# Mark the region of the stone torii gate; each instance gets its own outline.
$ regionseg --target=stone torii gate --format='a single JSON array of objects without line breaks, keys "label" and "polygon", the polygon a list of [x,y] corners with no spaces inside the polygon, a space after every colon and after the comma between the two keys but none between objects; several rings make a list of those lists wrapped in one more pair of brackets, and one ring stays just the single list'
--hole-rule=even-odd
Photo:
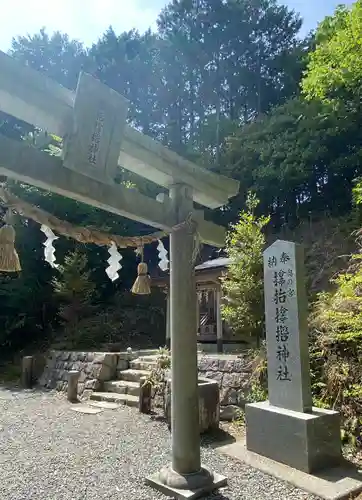
[{"label": "stone torii gate", "polygon": [[[63,138],[62,158],[51,156],[23,142],[13,140],[0,135],[0,174],[146,224],[170,232],[170,287],[172,382],[172,464],[150,478],[148,482],[168,495],[184,498],[194,498],[225,483],[225,479],[201,466],[198,406],[198,384],[196,332],[196,290],[194,276],[194,248],[196,236],[204,243],[223,247],[225,239],[225,229],[203,219],[203,212],[194,209],[193,202],[213,209],[222,206],[239,191],[239,183],[201,168],[183,158],[126,124],[129,101],[89,75],[81,73],[75,94],[47,77],[0,52],[0,110],[40,129]],[[169,196],[164,196],[161,202],[118,184],[114,180],[118,165],[143,177],[169,190]]]}]

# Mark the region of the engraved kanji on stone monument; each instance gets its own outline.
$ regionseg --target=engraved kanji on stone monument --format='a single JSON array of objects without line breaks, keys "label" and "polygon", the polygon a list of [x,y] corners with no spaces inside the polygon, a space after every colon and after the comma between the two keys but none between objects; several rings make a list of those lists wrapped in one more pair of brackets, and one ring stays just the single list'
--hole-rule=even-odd
[{"label": "engraved kanji on stone monument", "polygon": [[312,407],[311,385],[309,367],[307,312],[307,299],[305,287],[303,248],[299,245],[291,242],[278,240],[264,252],[264,276],[267,352],[269,401],[247,404],[245,408],[246,424],[246,442],[247,450],[307,473],[311,473],[339,463],[341,455],[339,412]]},{"label": "engraved kanji on stone monument", "polygon": [[303,412],[311,410],[312,404],[309,364],[307,316],[307,302],[304,278],[303,250],[301,246],[291,242],[278,240],[264,252],[264,275],[268,373],[269,400],[271,405],[297,411]]},{"label": "engraved kanji on stone monument", "polygon": [[73,109],[73,123],[69,123],[69,132],[64,141],[63,154],[63,163],[65,167],[102,182],[113,184],[118,168],[118,161],[128,109],[128,100],[86,73],[80,73]]}]

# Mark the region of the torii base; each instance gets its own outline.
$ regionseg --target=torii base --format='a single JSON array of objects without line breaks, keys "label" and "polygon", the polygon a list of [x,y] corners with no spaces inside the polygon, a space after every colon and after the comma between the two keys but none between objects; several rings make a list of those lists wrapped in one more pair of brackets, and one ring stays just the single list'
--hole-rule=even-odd
[{"label": "torii base", "polygon": [[227,478],[219,474],[210,472],[206,468],[202,468],[198,473],[187,475],[182,475],[177,473],[170,468],[165,468],[151,477],[146,478],[146,484],[147,484],[167,496],[183,500],[185,499],[190,500],[196,499],[207,495],[216,490],[227,485]]}]

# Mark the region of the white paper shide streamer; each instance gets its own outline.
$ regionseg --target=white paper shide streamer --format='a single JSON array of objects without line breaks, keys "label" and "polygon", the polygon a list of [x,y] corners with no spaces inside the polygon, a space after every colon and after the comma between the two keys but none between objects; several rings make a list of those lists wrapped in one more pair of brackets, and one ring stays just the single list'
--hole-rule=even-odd
[{"label": "white paper shide streamer", "polygon": [[47,239],[43,244],[45,248],[44,253],[45,261],[49,263],[49,265],[53,268],[57,268],[60,266],[59,265],[55,263],[56,259],[55,254],[55,249],[53,245],[53,242],[58,239],[50,228],[43,224],[40,229],[45,235]]},{"label": "white paper shide streamer", "polygon": [[107,267],[106,272],[109,278],[113,281],[114,281],[119,278],[119,276],[118,272],[122,267],[120,263],[122,256],[118,251],[117,247],[113,241],[108,249],[108,251],[110,255],[109,259],[107,261],[109,265],[109,267]]},{"label": "white paper shide streamer", "polygon": [[167,257],[168,253],[163,244],[161,240],[158,240],[158,244],[159,242],[157,249],[159,253],[158,252],[158,256],[160,260],[158,266],[159,264],[160,269],[164,271],[168,270],[169,266],[169,261]]}]

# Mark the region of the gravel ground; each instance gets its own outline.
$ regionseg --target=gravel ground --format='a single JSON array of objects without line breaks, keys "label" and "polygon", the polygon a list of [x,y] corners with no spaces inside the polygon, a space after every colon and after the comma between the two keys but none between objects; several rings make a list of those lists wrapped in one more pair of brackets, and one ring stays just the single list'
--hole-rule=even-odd
[{"label": "gravel ground", "polygon": [[[137,409],[124,407],[118,410],[107,410],[95,415],[86,415],[71,411],[64,395],[37,392],[0,389],[0,480],[1,500],[109,500],[139,500],[166,499],[161,495],[143,484],[143,477],[156,471],[170,461],[170,436],[165,424],[138,413]],[[228,487],[207,499],[220,500],[315,500],[315,498],[230,458],[225,457],[204,444],[202,451],[203,463],[228,477]]]}]

